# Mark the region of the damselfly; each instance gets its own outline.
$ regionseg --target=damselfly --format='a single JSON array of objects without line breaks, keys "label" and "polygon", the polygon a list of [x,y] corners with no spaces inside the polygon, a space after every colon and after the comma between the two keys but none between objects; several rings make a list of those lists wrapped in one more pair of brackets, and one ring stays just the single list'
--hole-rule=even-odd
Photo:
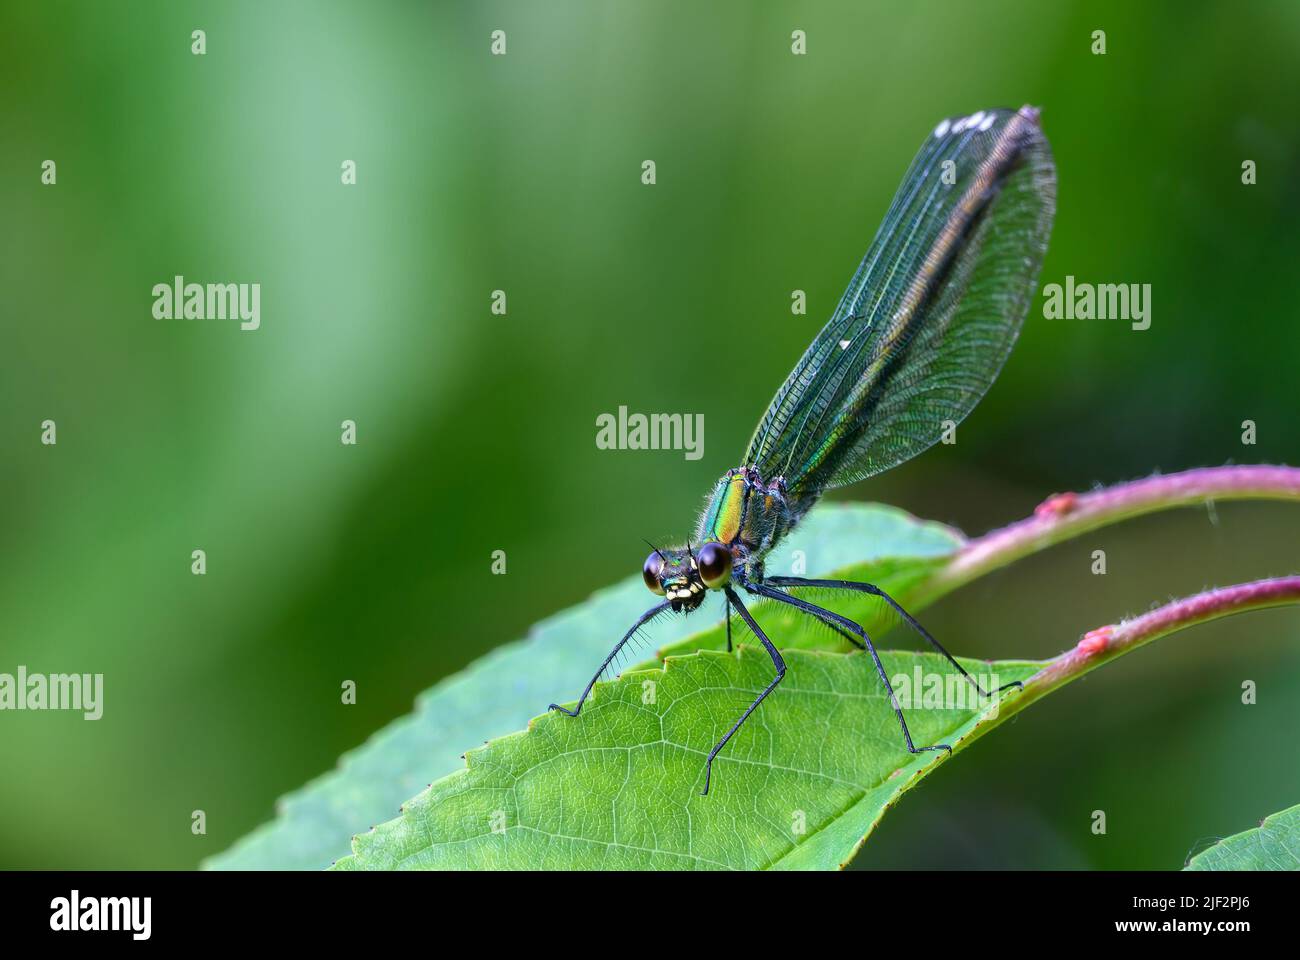
[{"label": "damselfly", "polygon": [[797,595],[802,588],[856,591],[881,598],[984,697],[991,695],[910,614],[881,589],[869,583],[766,575],[763,558],[798,523],[825,490],[858,481],[900,464],[936,443],[947,426],[962,421],[988,389],[1009,354],[1033,296],[1054,213],[1055,172],[1048,144],[1039,127],[1037,109],[1016,110],[996,109],[941,121],[931,132],[910,167],[877,234],[831,318],[782,385],[759,424],[741,466],[727,471],[712,491],[692,541],[682,548],[652,550],[642,569],[647,588],[665,598],[644,613],[611,651],[572,709],[550,705],[576,718],[594,685],[635,632],[665,612],[692,613],[711,591],[724,598],[729,650],[732,612],[737,613],[770,655],[776,674],[707,756],[703,793],[708,794],[713,759],[787,673],[784,659],[741,600],[741,594],[785,604],[827,624],[870,654],[911,753],[952,749],[948,744],[915,747],[900,705],[870,637],[860,624]]}]

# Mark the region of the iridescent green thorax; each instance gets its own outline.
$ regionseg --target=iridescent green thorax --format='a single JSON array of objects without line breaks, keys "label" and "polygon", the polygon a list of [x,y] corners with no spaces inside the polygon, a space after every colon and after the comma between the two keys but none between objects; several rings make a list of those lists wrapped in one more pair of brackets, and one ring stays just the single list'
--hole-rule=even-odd
[{"label": "iridescent green thorax", "polygon": [[740,533],[747,491],[743,470],[730,470],[717,483],[706,507],[697,530],[697,540],[715,540],[725,543],[732,543]]},{"label": "iridescent green thorax", "polygon": [[754,559],[761,558],[794,524],[802,514],[789,499],[782,478],[762,478],[752,466],[730,469],[717,483],[701,518],[696,537],[700,542],[715,540],[728,545],[741,547],[745,556]]}]

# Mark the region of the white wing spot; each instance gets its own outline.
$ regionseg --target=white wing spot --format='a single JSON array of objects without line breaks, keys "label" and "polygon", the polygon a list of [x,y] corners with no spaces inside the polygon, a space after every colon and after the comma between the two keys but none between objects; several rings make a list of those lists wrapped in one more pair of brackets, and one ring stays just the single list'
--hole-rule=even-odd
[{"label": "white wing spot", "polygon": [[966,127],[969,129],[975,129],[984,120],[985,116],[984,112],[981,110],[970,116],[967,120]]},{"label": "white wing spot", "polygon": [[993,114],[989,114],[979,126],[979,131],[983,132],[988,130],[992,126],[995,121],[995,117]]},{"label": "white wing spot", "polygon": [[936,138],[944,136],[948,132],[950,125],[950,121],[947,119],[943,119],[937,126],[934,131],[934,135]]},{"label": "white wing spot", "polygon": [[851,340],[845,340],[839,341],[840,348],[843,350],[847,349],[851,342]]}]

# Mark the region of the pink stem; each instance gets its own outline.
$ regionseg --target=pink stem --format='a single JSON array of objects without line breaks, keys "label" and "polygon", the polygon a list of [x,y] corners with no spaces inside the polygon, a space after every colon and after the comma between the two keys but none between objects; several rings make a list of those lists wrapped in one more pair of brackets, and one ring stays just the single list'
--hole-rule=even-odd
[{"label": "pink stem", "polygon": [[1172,602],[1140,616],[1093,630],[1084,635],[1073,648],[1057,656],[1026,682],[1022,706],[1107,661],[1149,642],[1187,627],[1244,612],[1300,602],[1300,576],[1288,576],[1257,581],[1211,590]]},{"label": "pink stem", "polygon": [[1193,469],[1176,474],[1160,475],[1087,493],[1054,494],[1037,507],[1033,516],[969,541],[936,576],[932,588],[941,595],[986,573],[1056,543],[1107,524],[1178,505],[1237,499],[1272,499],[1300,501],[1300,469],[1285,466],[1249,465]]}]

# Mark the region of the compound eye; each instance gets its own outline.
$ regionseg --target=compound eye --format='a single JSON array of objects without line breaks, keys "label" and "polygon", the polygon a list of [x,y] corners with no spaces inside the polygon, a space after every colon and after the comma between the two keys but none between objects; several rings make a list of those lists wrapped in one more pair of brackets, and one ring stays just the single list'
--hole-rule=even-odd
[{"label": "compound eye", "polygon": [[664,595],[665,591],[660,581],[660,576],[664,566],[664,558],[656,551],[648,556],[643,566],[643,579],[648,589],[659,595]]},{"label": "compound eye", "polygon": [[732,554],[723,544],[716,542],[710,542],[703,545],[699,550],[696,558],[701,580],[711,589],[717,589],[729,583],[732,567]]}]

